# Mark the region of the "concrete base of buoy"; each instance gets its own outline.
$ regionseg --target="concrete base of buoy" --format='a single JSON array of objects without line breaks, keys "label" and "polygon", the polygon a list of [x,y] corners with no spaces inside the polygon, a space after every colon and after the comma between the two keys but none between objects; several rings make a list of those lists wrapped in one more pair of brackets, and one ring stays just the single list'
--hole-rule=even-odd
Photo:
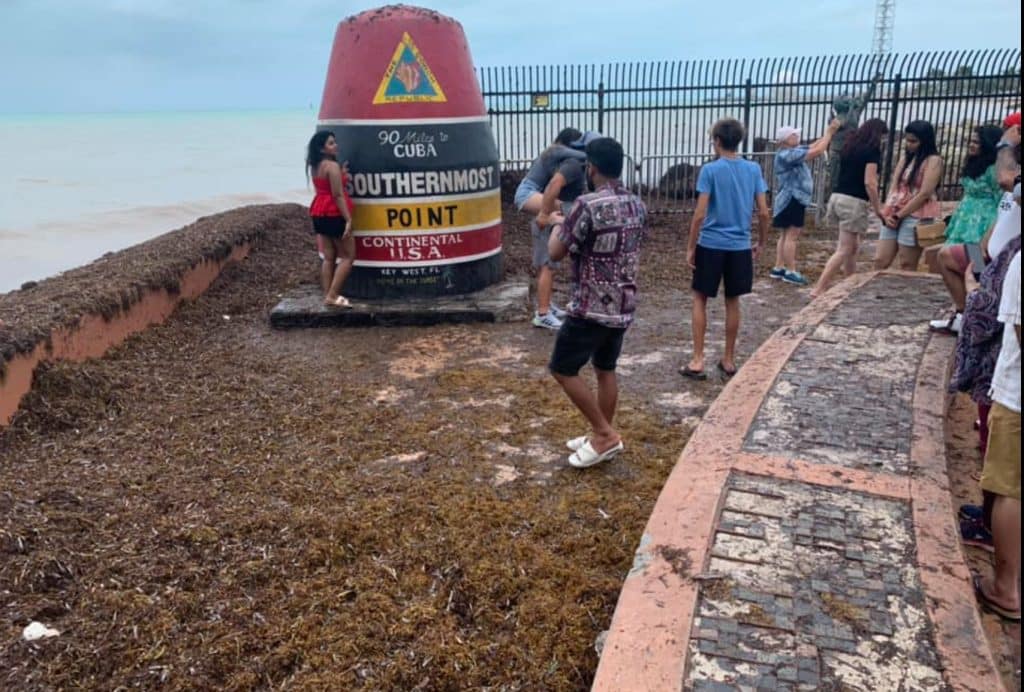
[{"label": "concrete base of buoy", "polygon": [[345,309],[324,306],[321,289],[313,285],[300,286],[285,294],[270,314],[270,326],[280,329],[326,327],[401,326],[427,326],[449,323],[485,323],[525,321],[532,316],[529,294],[529,282],[521,280],[508,280],[469,294],[417,299],[352,299],[352,307]]}]

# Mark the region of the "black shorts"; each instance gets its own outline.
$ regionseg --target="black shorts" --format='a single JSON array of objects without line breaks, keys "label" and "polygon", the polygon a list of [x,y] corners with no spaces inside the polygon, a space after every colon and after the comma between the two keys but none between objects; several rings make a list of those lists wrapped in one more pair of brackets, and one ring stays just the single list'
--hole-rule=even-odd
[{"label": "black shorts", "polygon": [[549,366],[551,373],[574,377],[587,362],[591,361],[596,369],[607,371],[614,371],[620,354],[626,329],[608,327],[595,322],[574,317],[566,317],[557,335]]},{"label": "black shorts", "polygon": [[773,220],[773,227],[780,229],[797,228],[803,228],[805,223],[806,206],[793,199],[787,205]]},{"label": "black shorts", "polygon": [[732,298],[751,293],[753,281],[753,255],[750,249],[733,251],[712,249],[697,245],[696,252],[696,267],[693,272],[692,289],[710,298],[717,297],[719,285],[724,281],[725,297]]},{"label": "black shorts", "polygon": [[313,216],[312,219],[314,233],[332,238],[340,238],[344,233],[346,223],[344,217],[340,216]]}]

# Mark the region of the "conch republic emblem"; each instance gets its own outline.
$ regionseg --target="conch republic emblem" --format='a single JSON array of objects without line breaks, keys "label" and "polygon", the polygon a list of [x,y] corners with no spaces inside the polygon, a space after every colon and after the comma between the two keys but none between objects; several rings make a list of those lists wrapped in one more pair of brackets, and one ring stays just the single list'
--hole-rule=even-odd
[{"label": "conch republic emblem", "polygon": [[428,65],[409,34],[405,32],[394,52],[373,100],[374,105],[393,103],[432,102],[447,102],[446,96]]}]

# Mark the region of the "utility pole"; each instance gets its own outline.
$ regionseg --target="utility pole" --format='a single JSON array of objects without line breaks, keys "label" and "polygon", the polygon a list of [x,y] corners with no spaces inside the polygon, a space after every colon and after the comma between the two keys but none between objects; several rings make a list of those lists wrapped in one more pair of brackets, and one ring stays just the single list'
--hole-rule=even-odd
[{"label": "utility pole", "polygon": [[888,54],[892,52],[895,15],[895,0],[877,0],[873,40],[872,45],[872,53],[879,56]]}]

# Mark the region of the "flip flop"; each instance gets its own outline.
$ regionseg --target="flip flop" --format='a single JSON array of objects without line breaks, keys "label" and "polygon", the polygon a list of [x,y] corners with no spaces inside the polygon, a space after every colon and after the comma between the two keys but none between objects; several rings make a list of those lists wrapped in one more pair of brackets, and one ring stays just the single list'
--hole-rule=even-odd
[{"label": "flip flop", "polygon": [[699,381],[703,381],[707,379],[707,374],[702,370],[697,370],[691,369],[688,365],[679,369],[679,374],[686,378]]},{"label": "flip flop", "polygon": [[717,368],[727,379],[733,377],[737,373],[737,369],[733,369],[731,370],[727,369],[720,360],[717,364]]},{"label": "flip flop", "polygon": [[325,301],[325,305],[328,307],[332,307],[343,308],[347,309],[352,307],[352,306],[349,300],[343,296],[339,296],[332,301]]},{"label": "flip flop", "polygon": [[590,442],[586,441],[580,448],[569,457],[569,464],[575,468],[585,468],[590,467],[613,458],[625,448],[622,441],[601,453],[594,450]]},{"label": "flip flop", "polygon": [[1021,614],[1019,609],[1015,611],[1009,610],[993,602],[985,594],[982,588],[982,576],[977,574],[972,577],[972,582],[976,596],[979,602],[983,607],[1004,619],[1014,622],[1021,622]]},{"label": "flip flop", "polygon": [[577,437],[567,441],[566,443],[566,447],[573,452],[577,451],[587,442],[588,438],[585,434],[584,436]]}]

